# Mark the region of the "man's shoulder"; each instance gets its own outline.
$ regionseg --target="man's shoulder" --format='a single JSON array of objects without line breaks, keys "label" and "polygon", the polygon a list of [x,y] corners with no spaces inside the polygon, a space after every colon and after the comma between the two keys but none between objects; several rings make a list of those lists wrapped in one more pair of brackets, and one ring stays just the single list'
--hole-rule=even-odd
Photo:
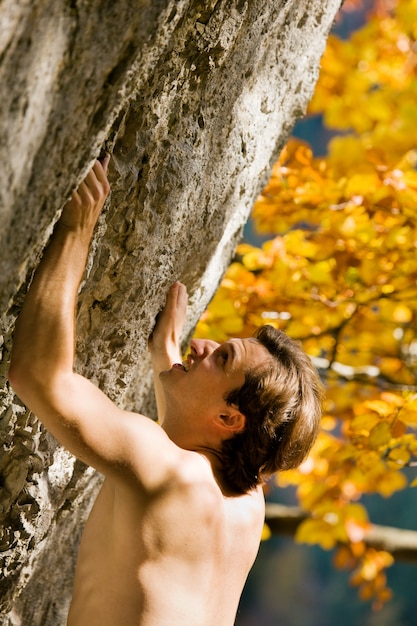
[{"label": "man's shoulder", "polygon": [[196,512],[206,510],[212,511],[213,515],[217,516],[222,513],[223,507],[224,495],[214,475],[211,465],[204,456],[196,452],[179,448],[178,461],[174,466],[171,465],[165,485],[165,493],[169,493],[182,502],[184,507],[189,511],[194,508]]},{"label": "man's shoulder", "polygon": [[228,490],[223,484],[221,476],[213,468],[205,456],[197,452],[180,449],[180,462],[176,465],[170,478],[169,485],[172,489],[179,489],[185,497],[187,497],[211,507],[219,514],[234,515],[240,516],[242,514],[253,521],[264,517],[265,509],[265,502],[262,488],[258,487],[243,494],[237,494]]},{"label": "man's shoulder", "polygon": [[179,463],[173,469],[173,479],[180,487],[192,489],[195,488],[204,488],[213,490],[220,495],[219,487],[213,473],[212,467],[205,457],[197,452],[181,448],[177,448]]}]

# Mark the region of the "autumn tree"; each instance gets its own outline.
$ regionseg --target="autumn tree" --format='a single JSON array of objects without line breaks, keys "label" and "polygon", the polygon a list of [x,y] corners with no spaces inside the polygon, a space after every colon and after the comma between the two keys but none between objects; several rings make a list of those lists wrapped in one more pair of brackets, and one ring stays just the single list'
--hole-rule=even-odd
[{"label": "autumn tree", "polygon": [[417,386],[417,135],[416,112],[417,90],[417,0],[397,0],[389,3],[378,1],[366,25],[345,41],[331,35],[322,63],[320,79],[309,107],[309,115],[322,115],[325,125],[335,133],[323,157],[316,156],[309,144],[293,138],[287,144],[273,170],[272,177],[254,206],[252,218],[258,232],[266,236],[260,248],[242,242],[216,295],[197,327],[197,335],[222,341],[231,336],[246,336],[265,322],[283,330],[301,343],[321,372],[327,391],[321,432],[311,456],[299,469],[276,476],[279,485],[296,485],[299,502],[306,515],[295,533],[298,541],[320,544],[324,549],[336,548],[335,565],[352,569],[351,579],[363,599],[372,599],[377,607],[389,599],[385,570],[393,561],[392,555],[365,542],[371,527],[361,496],[377,492],[388,499],[395,492],[417,484],[407,468],[417,466]]}]

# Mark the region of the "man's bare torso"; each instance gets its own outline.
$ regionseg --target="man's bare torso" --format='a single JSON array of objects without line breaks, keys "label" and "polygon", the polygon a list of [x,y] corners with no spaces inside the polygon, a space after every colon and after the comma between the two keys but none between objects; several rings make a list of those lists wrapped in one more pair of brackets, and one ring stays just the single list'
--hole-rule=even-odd
[{"label": "man's bare torso", "polygon": [[225,496],[214,479],[210,465],[203,457],[193,452],[184,452],[184,462],[170,483],[158,493],[146,498],[132,487],[117,485],[106,479],[86,526],[81,544],[68,626],[214,626],[232,626],[245,580],[257,554],[264,517],[264,502],[261,490],[239,497]]}]

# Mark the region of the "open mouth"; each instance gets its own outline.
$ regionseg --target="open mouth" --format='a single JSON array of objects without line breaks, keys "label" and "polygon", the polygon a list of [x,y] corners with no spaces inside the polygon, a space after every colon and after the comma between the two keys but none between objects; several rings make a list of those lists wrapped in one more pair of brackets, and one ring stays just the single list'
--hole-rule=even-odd
[{"label": "open mouth", "polygon": [[181,371],[188,372],[189,370],[189,364],[185,361],[182,363],[175,363],[173,366],[173,368],[183,370]]}]

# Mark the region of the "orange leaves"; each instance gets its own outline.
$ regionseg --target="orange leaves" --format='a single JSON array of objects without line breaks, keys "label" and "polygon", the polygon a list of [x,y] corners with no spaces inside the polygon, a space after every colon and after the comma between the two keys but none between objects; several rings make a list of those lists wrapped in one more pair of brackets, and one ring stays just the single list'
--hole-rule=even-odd
[{"label": "orange leaves", "polygon": [[[414,375],[402,358],[405,331],[417,316],[417,259],[415,242],[417,238],[417,209],[410,215],[410,198],[416,196],[416,177],[414,171],[389,170],[380,159],[378,151],[365,149],[359,138],[347,137],[332,141],[328,158],[315,159],[310,149],[303,143],[293,140],[287,145],[274,169],[271,181],[254,207],[254,219],[263,232],[277,228],[283,233],[280,239],[281,252],[279,257],[265,259],[266,245],[242,262],[249,268],[254,268],[254,258],[258,258],[256,269],[261,271],[260,276],[277,296],[269,298],[269,302],[279,299],[290,314],[285,329],[291,334],[306,341],[312,335],[323,337],[323,333],[340,334],[335,359],[349,366],[367,364],[378,367],[382,375],[390,380],[411,383]],[[309,315],[298,310],[308,302]],[[406,193],[408,204],[402,204]],[[320,351],[312,346],[313,354]],[[362,348],[358,357],[358,344]],[[266,202],[269,210],[264,212]]]},{"label": "orange leaves", "polygon": [[299,500],[303,507],[314,515],[320,517],[320,506],[330,500],[343,510],[363,493],[378,493],[386,498],[396,491],[406,487],[407,480],[400,470],[409,464],[410,460],[417,456],[417,441],[412,433],[407,432],[406,423],[415,419],[416,400],[413,395],[398,395],[391,393],[384,393],[372,400],[366,400],[354,406],[351,419],[345,421],[342,434],[338,437],[328,432],[322,432],[308,460],[297,470],[280,474],[277,479],[279,485],[292,484],[297,485]]},{"label": "orange leaves", "polygon": [[399,471],[416,455],[417,443],[414,437],[406,433],[402,419],[405,413],[414,408],[415,396],[393,394],[387,391],[371,400],[366,400],[355,407],[355,417],[345,424],[346,435],[338,437],[323,431],[309,458],[300,468],[277,476],[278,485],[297,484],[298,498],[304,509],[310,512],[310,517],[299,526],[296,536],[297,541],[312,544],[316,543],[325,549],[336,548],[334,562],[336,567],[354,569],[350,582],[358,587],[360,597],[365,600],[372,600],[374,608],[379,608],[391,597],[384,570],[392,564],[393,558],[389,553],[371,548],[366,545],[367,534],[371,527],[364,507],[356,501],[364,493],[378,493],[388,498],[393,492],[406,486],[405,476]]},{"label": "orange leaves", "polygon": [[357,461],[357,466],[366,476],[368,490],[377,492],[385,497],[389,497],[396,491],[403,489],[407,486],[407,480],[404,474],[398,471],[407,466],[412,458],[417,455],[417,442],[412,434],[408,434],[406,428],[406,421],[413,418],[413,400],[407,395],[403,396],[390,393],[383,393],[378,399],[366,401],[355,407],[355,416],[349,424],[350,437],[360,451]]},{"label": "orange leaves", "polygon": [[355,543],[362,540],[369,525],[366,510],[360,504],[352,504],[342,507],[332,500],[328,500],[323,502],[320,506],[316,508],[314,516],[303,521],[298,528],[295,537],[298,542],[312,544],[318,544],[324,549],[331,549],[341,542],[347,542],[351,541]]},{"label": "orange leaves", "polygon": [[[316,160],[309,146],[301,141],[291,140],[281,153],[279,160],[273,169],[270,181],[260,197],[255,204],[253,211],[253,218],[259,231],[280,233],[288,231],[288,227],[304,220],[315,223],[320,223],[320,210],[330,204],[338,203],[341,194],[338,181],[332,179],[324,160]],[[313,208],[319,210],[314,215],[310,214]],[[280,210],[276,211],[278,199],[280,204]]]},{"label": "orange leaves", "polygon": [[295,540],[301,543],[316,544],[320,545],[323,549],[330,549],[334,547],[336,539],[333,535],[333,526],[326,521],[321,519],[308,519],[301,523],[297,530]]},{"label": "orange leaves", "polygon": [[337,548],[335,559],[335,566],[355,569],[350,582],[358,587],[360,597],[368,600],[372,599],[375,607],[379,607],[392,596],[387,586],[384,570],[393,562],[392,555],[366,546],[367,532],[371,529],[365,508],[357,500],[365,493],[378,493],[387,499],[396,491],[407,487],[407,479],[401,470],[417,457],[417,442],[415,436],[407,430],[406,424],[416,422],[417,394],[384,392],[359,402],[355,397],[356,402],[350,406],[350,418],[346,419],[335,435],[330,432],[335,426],[334,420],[325,416],[323,424],[327,428],[320,435],[309,458],[296,470],[279,474],[276,478],[278,485],[294,484],[297,488],[297,495],[301,506],[311,514],[298,528],[296,539],[307,544],[316,543],[325,549]]},{"label": "orange leaves", "polygon": [[375,609],[380,609],[392,596],[392,591],[386,587],[386,576],[384,570],[392,565],[393,559],[389,553],[384,551],[378,551],[374,549],[367,549],[359,565],[351,577],[351,584],[355,586],[359,587],[359,595],[364,601],[373,600],[373,605]]}]

